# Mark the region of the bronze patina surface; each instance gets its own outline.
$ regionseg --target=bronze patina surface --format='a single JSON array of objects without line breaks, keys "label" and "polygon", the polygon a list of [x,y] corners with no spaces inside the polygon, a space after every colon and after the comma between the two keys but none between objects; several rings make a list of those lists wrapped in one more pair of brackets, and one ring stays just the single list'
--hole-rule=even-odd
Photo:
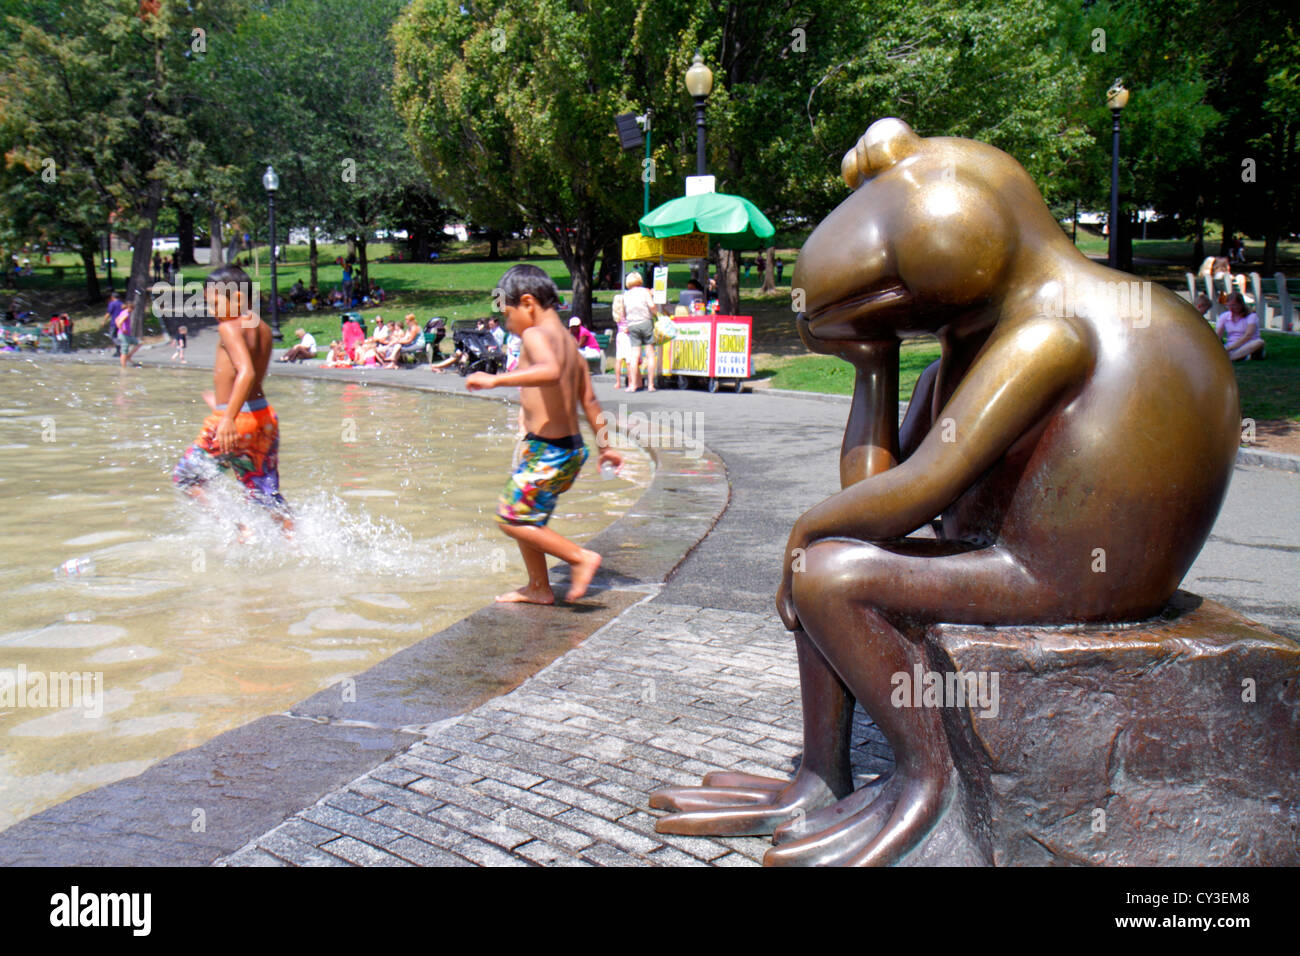
[{"label": "bronze patina surface", "polygon": [[[1142,621],[1164,608],[1203,545],[1225,495],[1240,437],[1235,377],[1221,345],[1195,310],[1164,289],[1092,263],[1072,246],[1021,165],[995,147],[959,138],[921,138],[899,119],[875,122],[844,158],[843,175],[854,192],[815,229],[799,256],[792,287],[806,302],[796,322],[808,347],[852,362],[858,374],[840,465],[842,491],[804,513],[790,534],[777,610],[797,641],[804,723],[804,755],[793,781],[730,773],[710,774],[702,787],[659,790],[650,806],[673,811],[657,823],[662,833],[775,835],[765,862],[778,865],[870,865],[895,863],[925,838],[954,797],[956,771],[940,708],[892,706],[896,675],[928,667],[922,637],[935,624],[1015,625]],[[849,770],[849,726],[857,700],[894,747],[896,770],[854,793]],[[919,378],[901,429],[896,424],[899,339],[928,331],[939,336],[943,356]],[[930,526],[935,537],[909,535]]]}]

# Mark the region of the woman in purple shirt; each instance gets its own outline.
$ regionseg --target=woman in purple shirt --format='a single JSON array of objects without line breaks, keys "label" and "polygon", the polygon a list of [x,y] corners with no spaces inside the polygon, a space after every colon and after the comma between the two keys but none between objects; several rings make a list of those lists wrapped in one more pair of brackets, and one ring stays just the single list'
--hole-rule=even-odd
[{"label": "woman in purple shirt", "polygon": [[1232,362],[1253,358],[1261,361],[1265,356],[1265,344],[1259,333],[1259,324],[1257,315],[1248,308],[1241,293],[1234,292],[1229,297],[1227,303],[1228,309],[1220,315],[1216,323],[1216,333],[1222,342],[1226,338],[1225,346]]}]

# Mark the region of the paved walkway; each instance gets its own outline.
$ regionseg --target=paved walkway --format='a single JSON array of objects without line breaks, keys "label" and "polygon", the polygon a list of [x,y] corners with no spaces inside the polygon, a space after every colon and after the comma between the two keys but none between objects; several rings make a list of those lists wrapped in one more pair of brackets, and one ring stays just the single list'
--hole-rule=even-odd
[{"label": "paved walkway", "polygon": [[[756,865],[771,842],[757,838],[689,838],[656,833],[645,795],[661,785],[697,784],[702,775],[717,768],[788,776],[802,747],[797,673],[790,636],[773,616],[649,601],[636,605],[514,691],[430,730],[427,737],[219,862],[224,865],[591,865]],[[891,766],[888,747],[859,713],[855,770],[873,777]]]},{"label": "paved walkway", "polygon": [[[696,783],[706,771],[729,767],[778,775],[791,773],[800,748],[800,712],[794,650],[772,607],[786,532],[803,510],[838,490],[838,454],[848,402],[759,392],[741,395],[671,390],[629,395],[600,380],[596,392],[610,415],[669,414],[722,459],[731,496],[720,518],[662,585],[630,575],[619,583],[632,606],[611,607],[612,618],[591,636],[508,693],[433,724],[375,718],[366,731],[401,734],[400,742],[344,785],[317,789],[318,798],[218,860],[227,865],[472,864],[754,865],[769,844],[762,839],[691,839],[655,834],[645,795],[662,784]],[[1239,610],[1283,634],[1300,639],[1300,601],[1294,583],[1300,576],[1300,473],[1238,465],[1220,520],[1183,586]],[[384,372],[275,366],[275,373],[460,392],[460,377],[413,370]],[[855,770],[863,776],[889,768],[889,750],[861,715],[855,730]],[[210,361],[212,333],[192,337],[191,363]],[[147,364],[170,364],[158,348],[139,357]]]}]

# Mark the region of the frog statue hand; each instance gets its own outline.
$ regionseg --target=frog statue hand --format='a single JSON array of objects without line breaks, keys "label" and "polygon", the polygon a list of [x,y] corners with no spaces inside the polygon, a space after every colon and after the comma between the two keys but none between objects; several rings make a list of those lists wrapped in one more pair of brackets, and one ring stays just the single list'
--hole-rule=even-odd
[{"label": "frog statue hand", "polygon": [[[804,724],[804,754],[793,780],[729,772],[709,774],[701,787],[667,788],[650,795],[661,833],[775,836],[764,862],[773,865],[876,865],[897,862],[928,836],[954,796],[955,771],[940,708],[893,705],[894,676],[930,667],[923,645],[924,628],[933,623],[1038,624],[1140,620],[1160,612],[1201,548],[1226,493],[1239,436],[1239,410],[1233,370],[1211,330],[1192,308],[1164,289],[1095,264],[1074,249],[1020,164],[996,148],[961,138],[921,138],[899,119],[882,119],[871,126],[844,159],[842,170],[852,193],[820,223],[801,251],[793,280],[807,307],[797,320],[805,344],[853,362],[858,377],[841,455],[841,491],[805,512],[790,533],[777,609],[796,640]],[[850,764],[850,725],[857,701],[894,748],[892,773],[854,792]],[[939,337],[942,356],[917,381],[902,427],[897,425],[898,340],[927,332]]]}]

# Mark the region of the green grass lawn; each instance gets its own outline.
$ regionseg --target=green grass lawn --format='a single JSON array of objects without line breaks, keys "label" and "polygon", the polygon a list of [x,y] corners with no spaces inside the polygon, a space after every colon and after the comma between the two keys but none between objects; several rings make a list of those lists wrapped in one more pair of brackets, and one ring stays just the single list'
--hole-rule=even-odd
[{"label": "green grass lawn", "polygon": [[[767,370],[770,374],[759,376],[769,378],[773,387],[788,389],[849,395],[853,392],[855,371],[849,363],[831,356],[807,355],[774,359]],[[940,345],[931,337],[904,343],[900,352],[899,389],[900,399],[906,401],[909,397],[922,371],[940,357]]]},{"label": "green grass lawn", "polygon": [[[1251,418],[1259,422],[1286,421],[1300,423],[1300,336],[1264,331],[1268,359],[1261,362],[1240,362],[1235,365],[1243,418]],[[775,358],[758,376],[770,380],[773,387],[848,395],[853,391],[854,371],[848,363],[830,356],[806,355]],[[939,356],[939,344],[929,339],[904,344],[900,357],[900,398],[905,401],[910,395],[918,375]]]},{"label": "green grass lawn", "polygon": [[1264,421],[1282,420],[1300,423],[1300,336],[1264,331],[1267,357],[1264,361],[1239,362],[1235,365],[1243,417]]}]

